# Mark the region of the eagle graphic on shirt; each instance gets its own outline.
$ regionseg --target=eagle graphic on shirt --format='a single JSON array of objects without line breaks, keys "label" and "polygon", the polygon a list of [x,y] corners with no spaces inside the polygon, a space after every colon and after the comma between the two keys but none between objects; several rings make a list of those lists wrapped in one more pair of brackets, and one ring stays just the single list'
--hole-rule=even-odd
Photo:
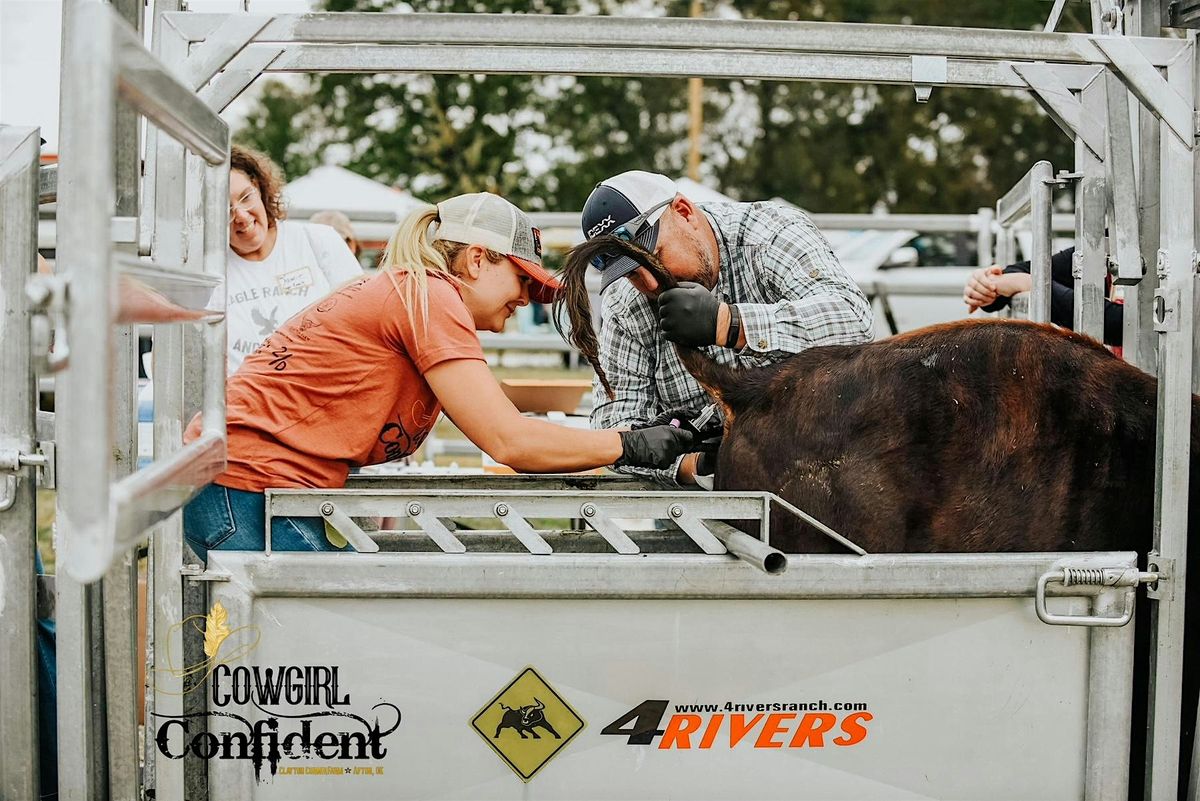
[{"label": "eagle graphic on shirt", "polygon": [[269,318],[265,316],[256,308],[251,309],[251,317],[253,322],[260,326],[260,335],[266,336],[272,333],[277,329],[279,324],[277,320],[278,312],[278,307],[274,307]]}]

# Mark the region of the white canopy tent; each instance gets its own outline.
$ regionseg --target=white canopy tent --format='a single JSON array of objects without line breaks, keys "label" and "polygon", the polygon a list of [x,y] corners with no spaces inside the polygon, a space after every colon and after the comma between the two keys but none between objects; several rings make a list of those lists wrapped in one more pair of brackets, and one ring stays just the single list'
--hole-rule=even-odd
[{"label": "white canopy tent", "polygon": [[326,165],[315,169],[285,186],[284,195],[289,211],[289,216],[297,220],[304,220],[318,211],[329,210],[341,211],[349,217],[358,239],[363,242],[385,240],[391,235],[397,222],[424,203],[405,191],[392,188],[340,166]]}]

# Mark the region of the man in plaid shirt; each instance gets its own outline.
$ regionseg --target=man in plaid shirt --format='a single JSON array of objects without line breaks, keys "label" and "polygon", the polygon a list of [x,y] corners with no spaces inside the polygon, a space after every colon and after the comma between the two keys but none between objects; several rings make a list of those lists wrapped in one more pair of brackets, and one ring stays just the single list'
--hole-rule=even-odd
[{"label": "man in plaid shirt", "polygon": [[[696,204],[677,192],[674,182],[662,175],[631,170],[600,183],[588,198],[581,220],[586,238],[609,234],[635,242],[654,254],[681,285],[662,293],[648,272],[626,256],[597,260],[592,264],[601,271],[603,299],[598,356],[616,394],[612,400],[595,380],[591,426],[609,428],[646,424],[666,412],[690,420],[711,400],[684,368],[673,347],[673,341],[704,348],[717,362],[744,367],[764,366],[814,346],[868,342],[873,339],[873,314],[869,301],[839,263],[828,242],[804,211],[772,202]],[[711,473],[710,460],[696,453],[684,455],[668,470],[625,469],[673,488],[695,483],[696,476]]]}]

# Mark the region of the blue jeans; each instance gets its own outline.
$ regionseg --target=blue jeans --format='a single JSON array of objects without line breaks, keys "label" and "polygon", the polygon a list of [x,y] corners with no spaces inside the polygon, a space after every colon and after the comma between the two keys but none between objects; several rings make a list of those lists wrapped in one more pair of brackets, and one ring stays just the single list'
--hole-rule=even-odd
[{"label": "blue jeans", "polygon": [[[39,770],[40,798],[46,801],[57,799],[57,717],[56,688],[56,632],[54,619],[39,619],[37,623],[36,638],[38,698]],[[44,567],[39,553],[35,549],[35,570],[38,575],[44,575]]]},{"label": "blue jeans", "polygon": [[[183,511],[184,537],[197,555],[206,562],[208,551],[213,549],[261,551],[265,549],[265,497],[263,493],[243,491],[210,484],[185,506]],[[272,551],[327,551],[350,550],[349,545],[338,549],[326,537],[324,520],[319,517],[275,517],[272,523]]]}]

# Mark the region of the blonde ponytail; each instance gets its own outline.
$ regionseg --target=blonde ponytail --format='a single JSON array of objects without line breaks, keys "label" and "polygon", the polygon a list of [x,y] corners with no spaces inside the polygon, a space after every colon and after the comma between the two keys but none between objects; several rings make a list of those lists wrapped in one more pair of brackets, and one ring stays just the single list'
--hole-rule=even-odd
[{"label": "blonde ponytail", "polygon": [[[400,224],[388,243],[379,266],[387,272],[409,316],[410,322],[416,327],[414,310],[419,306],[423,322],[428,320],[428,286],[427,273],[431,272],[452,277],[448,261],[440,250],[434,247],[429,237],[429,228],[438,218],[438,211],[434,205],[414,210]],[[408,279],[402,286],[396,274],[405,275]]]},{"label": "blonde ponytail", "polygon": [[[453,265],[459,254],[470,245],[430,238],[430,227],[439,221],[437,206],[428,206],[413,211],[402,221],[389,241],[379,265],[380,269],[386,271],[407,311],[411,323],[416,326],[415,309],[420,308],[423,326],[428,324],[428,275],[432,273],[461,285],[463,280],[454,272]],[[503,254],[487,249],[487,257],[494,261],[503,260]],[[398,273],[408,279],[402,286],[397,277]]]}]

